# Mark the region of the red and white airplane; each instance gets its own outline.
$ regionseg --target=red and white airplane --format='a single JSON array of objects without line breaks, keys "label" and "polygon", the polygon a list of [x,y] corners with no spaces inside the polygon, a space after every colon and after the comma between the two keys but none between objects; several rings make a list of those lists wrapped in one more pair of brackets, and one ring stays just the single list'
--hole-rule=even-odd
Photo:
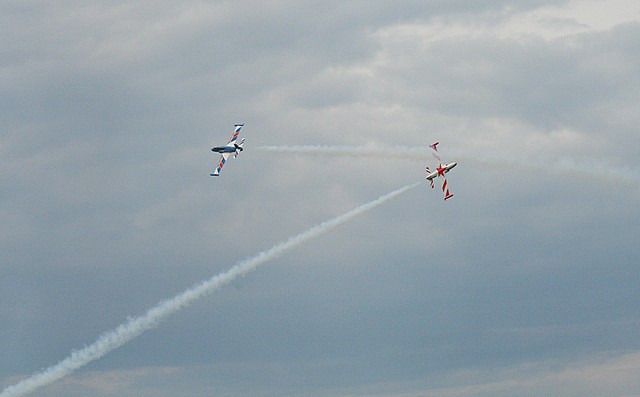
[{"label": "red and white airplane", "polygon": [[434,150],[433,155],[436,159],[440,161],[439,165],[433,173],[427,165],[426,169],[427,175],[426,179],[430,181],[431,188],[434,188],[434,179],[440,176],[443,180],[442,185],[442,190],[444,194],[444,199],[445,201],[454,196],[449,190],[447,181],[445,175],[458,164],[455,162],[446,164],[443,164],[438,152],[437,146],[440,142],[436,142],[428,146]]}]

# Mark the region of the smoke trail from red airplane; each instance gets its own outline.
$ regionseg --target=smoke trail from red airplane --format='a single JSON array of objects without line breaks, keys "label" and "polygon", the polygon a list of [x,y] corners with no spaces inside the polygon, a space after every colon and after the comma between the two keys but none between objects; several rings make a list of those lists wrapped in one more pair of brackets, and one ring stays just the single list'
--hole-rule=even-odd
[{"label": "smoke trail from red airplane", "polygon": [[[595,162],[582,163],[569,158],[549,159],[544,156],[536,159],[513,155],[480,153],[472,154],[459,150],[447,148],[447,159],[470,164],[474,164],[503,169],[503,168],[533,171],[542,171],[550,173],[565,174],[581,178],[608,178],[615,177],[618,183],[625,183],[640,189],[640,172],[636,169],[620,167],[614,165]],[[320,145],[293,145],[291,146],[258,146],[257,150],[268,152],[322,156],[356,157],[361,158],[399,159],[423,161],[433,161],[433,157],[428,149],[428,145],[411,147],[401,146],[342,146]]]},{"label": "smoke trail from red airplane", "polygon": [[142,315],[130,318],[124,323],[114,329],[104,333],[92,344],[81,349],[72,352],[70,356],[56,364],[17,383],[7,387],[0,393],[0,397],[15,397],[24,395],[64,377],[137,337],[147,330],[156,327],[169,316],[188,306],[197,300],[207,296],[238,277],[246,274],[261,265],[282,255],[304,243],[325,233],[363,213],[373,209],[411,189],[417,186],[422,182],[418,182],[403,187],[382,196],[377,199],[362,205],[344,214],[319,224],[289,239],[238,263],[226,271],[199,283],[172,298],[160,303]]}]

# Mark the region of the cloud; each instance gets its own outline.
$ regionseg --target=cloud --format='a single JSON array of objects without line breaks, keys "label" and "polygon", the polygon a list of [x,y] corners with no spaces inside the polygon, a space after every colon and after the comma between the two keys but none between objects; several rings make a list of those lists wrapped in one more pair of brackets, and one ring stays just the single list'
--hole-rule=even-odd
[{"label": "cloud", "polygon": [[[400,396],[407,397],[430,396],[465,397],[490,396],[518,396],[547,394],[597,396],[605,394],[620,397],[634,394],[639,386],[635,375],[640,361],[637,354],[621,354],[609,353],[568,362],[541,361],[524,363],[517,366],[482,369],[468,369],[446,374],[436,373],[419,380],[405,383],[381,382],[359,386],[319,385],[319,389],[307,390],[299,383],[309,381],[312,373],[322,367],[342,366],[337,362],[325,362],[314,369],[300,362],[298,368],[289,367],[281,363],[228,362],[223,365],[200,365],[187,368],[155,367],[110,371],[92,371],[74,376],[43,392],[45,396],[66,392],[73,396],[89,393],[100,396],[125,391],[134,396],[143,396],[152,391],[160,396],[173,395],[166,389],[174,386],[181,390],[187,388],[196,396],[204,396],[213,392],[221,396],[232,395],[240,388],[247,393],[274,396],[279,392],[288,395],[309,395],[328,396],[336,394],[354,396]],[[240,379],[234,378],[239,371],[251,374],[252,381],[239,385]],[[296,378],[275,385],[274,379],[283,377],[285,371]],[[218,378],[231,377],[225,382],[220,382]],[[214,378],[215,382],[209,383],[206,378]]]},{"label": "cloud", "polygon": [[430,396],[454,396],[458,397],[491,395],[498,396],[529,395],[540,395],[547,394],[597,396],[605,394],[613,396],[621,396],[632,395],[636,393],[639,385],[633,375],[640,363],[638,355],[634,354],[606,355],[568,363],[545,362],[528,364],[516,367],[498,369],[493,372],[473,371],[464,371],[445,381],[450,381],[454,384],[466,384],[462,386],[445,387],[405,394],[409,396],[419,395]]},{"label": "cloud", "polygon": [[199,283],[170,299],[163,301],[148,311],[143,315],[130,318],[124,323],[112,330],[104,333],[92,344],[79,350],[75,350],[65,359],[47,369],[4,389],[1,395],[12,396],[17,396],[26,394],[64,377],[89,363],[98,359],[111,351],[136,338],[148,329],[154,328],[168,316],[188,306],[193,302],[209,295],[214,291],[253,270],[260,265],[276,258],[307,241],[327,232],[359,215],[379,206],[406,191],[415,187],[420,183],[415,183],[393,191],[375,200],[357,207],[347,213],[324,222],[277,245],[252,257],[240,262],[228,270]]},{"label": "cloud", "polygon": [[[317,241],[194,308],[92,367],[95,371],[134,370],[139,367],[224,368],[228,362],[253,362],[256,368],[272,368],[272,395],[284,395],[285,372],[297,369],[301,379],[288,390],[313,392],[324,389],[383,393],[385,385],[419,383],[424,376],[460,374],[470,368],[479,371],[543,361],[574,362],[574,357],[620,349],[634,353],[638,338],[627,331],[607,339],[611,325],[637,316],[637,243],[637,189],[623,181],[638,177],[637,6],[628,1],[497,1],[442,1],[430,2],[328,2],[302,5],[291,1],[246,2],[63,2],[37,6],[19,1],[1,4],[0,110],[6,116],[0,143],[1,210],[0,255],[0,320],[13,326],[0,330],[0,377],[5,385],[17,373],[26,374],[52,362],[128,316],[258,250],[395,187],[423,179],[423,160],[396,161],[402,152],[379,158],[318,157],[253,151],[264,145],[332,145],[378,147],[423,147],[433,139],[440,139],[446,160],[460,160],[450,183],[456,200],[443,206],[438,194],[422,186],[390,206]],[[216,160],[208,149],[227,140],[234,122],[246,122],[247,149],[216,182],[207,177]],[[236,376],[227,393],[236,396],[249,379],[234,365],[226,374]],[[185,372],[175,371],[173,380],[191,392],[197,388]],[[508,374],[482,377],[478,385],[512,381]],[[452,376],[445,391],[458,392],[467,384]],[[217,378],[198,389],[208,396],[223,382]],[[514,350],[507,349],[494,330],[512,330],[506,334]],[[46,393],[68,396],[69,388],[62,387]],[[402,390],[440,390],[433,384]],[[97,304],[105,308],[97,318],[89,308]],[[536,168],[513,166],[534,161]],[[568,172],[543,172],[556,166]],[[621,380],[620,390],[635,383]],[[580,327],[600,320],[606,325]],[[157,394],[141,387],[139,395]],[[212,379],[205,369],[198,378]]]}]

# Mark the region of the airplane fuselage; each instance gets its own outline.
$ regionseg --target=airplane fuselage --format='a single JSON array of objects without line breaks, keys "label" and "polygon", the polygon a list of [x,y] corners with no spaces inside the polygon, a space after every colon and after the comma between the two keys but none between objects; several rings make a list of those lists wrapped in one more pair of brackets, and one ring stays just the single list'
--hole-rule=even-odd
[{"label": "airplane fuselage", "polygon": [[237,145],[233,146],[222,146],[214,147],[211,149],[213,152],[222,153],[234,153],[238,150],[242,151],[243,149]]},{"label": "airplane fuselage", "polygon": [[426,178],[427,180],[431,180],[439,176],[439,175],[444,176],[445,173],[447,173],[457,165],[457,164],[458,163],[455,162],[451,163],[442,165],[439,167],[433,172],[429,174]]}]

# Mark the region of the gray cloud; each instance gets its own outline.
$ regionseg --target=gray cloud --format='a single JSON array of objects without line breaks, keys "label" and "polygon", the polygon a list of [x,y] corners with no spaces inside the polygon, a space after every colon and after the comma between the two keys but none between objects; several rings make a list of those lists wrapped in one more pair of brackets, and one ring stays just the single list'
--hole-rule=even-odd
[{"label": "gray cloud", "polygon": [[[0,273],[0,383],[5,385],[56,362],[126,319],[247,257],[313,225],[400,186],[423,178],[424,164],[390,152],[388,159],[282,156],[250,150],[260,145],[318,144],[420,146],[440,138],[444,155],[466,154],[449,180],[456,199],[443,205],[439,192],[421,188],[230,286],[64,382],[42,390],[43,395],[256,395],[353,394],[526,395],[528,390],[549,390],[557,395],[579,390],[581,375],[602,367],[580,366],[581,360],[615,351],[636,352],[639,340],[632,331],[637,321],[637,187],[615,180],[621,165],[637,176],[637,21],[599,29],[559,11],[567,2],[481,2],[329,3],[253,2],[65,2],[47,5],[5,2],[1,10],[0,108],[4,116],[0,145]],[[228,139],[233,123],[245,121],[246,151],[227,165],[218,181],[207,177],[216,160],[207,149]],[[510,22],[539,9],[550,10],[538,29],[573,33],[554,35],[512,32]],[[540,362],[551,363],[528,389],[512,385],[523,377],[504,370],[505,366],[525,369]],[[473,156],[536,163],[536,168],[474,162]],[[538,169],[563,161],[578,164],[574,173],[544,173]],[[637,384],[620,376],[610,395],[632,394]],[[568,383],[547,381],[567,376],[557,365],[576,369]],[[460,374],[474,373],[473,386]],[[597,178],[589,179],[590,166],[597,167]]]}]

